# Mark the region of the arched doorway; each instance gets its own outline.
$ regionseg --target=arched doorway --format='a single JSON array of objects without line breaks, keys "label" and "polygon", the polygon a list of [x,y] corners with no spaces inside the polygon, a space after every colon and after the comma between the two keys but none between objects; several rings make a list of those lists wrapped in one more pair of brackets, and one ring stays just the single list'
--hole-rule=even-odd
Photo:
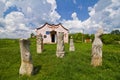
[{"label": "arched doorway", "polygon": [[50,32],[51,38],[51,42],[55,43],[55,38],[56,40],[55,36],[56,38],[56,31],[52,31]]}]

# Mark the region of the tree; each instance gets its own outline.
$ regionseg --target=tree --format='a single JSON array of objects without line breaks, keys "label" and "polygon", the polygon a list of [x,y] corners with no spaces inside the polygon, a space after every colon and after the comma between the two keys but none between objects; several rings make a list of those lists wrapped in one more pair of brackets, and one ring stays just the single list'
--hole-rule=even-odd
[{"label": "tree", "polygon": [[118,30],[114,30],[110,33],[113,34],[120,34],[120,31]]},{"label": "tree", "polygon": [[35,37],[35,34],[33,33],[31,33],[31,38]]},{"label": "tree", "polygon": [[90,35],[88,34],[84,34],[84,38],[86,39],[90,39]]},{"label": "tree", "polygon": [[82,40],[82,33],[73,33],[69,35],[69,40],[71,36],[72,36],[72,37],[75,43],[76,42],[81,42]]},{"label": "tree", "polygon": [[112,34],[103,34],[102,39],[103,43],[108,44],[113,44],[117,42],[118,41],[120,41],[120,35]]}]

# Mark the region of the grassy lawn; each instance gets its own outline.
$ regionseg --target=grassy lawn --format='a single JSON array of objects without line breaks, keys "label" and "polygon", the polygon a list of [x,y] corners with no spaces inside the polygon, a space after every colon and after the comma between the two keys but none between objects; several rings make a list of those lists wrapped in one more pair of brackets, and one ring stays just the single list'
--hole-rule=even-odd
[{"label": "grassy lawn", "polygon": [[90,65],[91,59],[91,44],[89,43],[75,43],[75,52],[69,52],[69,44],[65,44],[65,53],[66,51],[65,57],[61,59],[56,57],[56,44],[45,44],[44,47],[44,52],[41,54],[37,54],[36,51],[36,42],[33,38],[31,41],[30,49],[31,51],[33,62],[34,67],[39,70],[36,74],[31,76],[31,77],[24,76],[20,76],[19,74],[20,62],[21,64],[19,45],[19,41],[17,40],[4,39],[0,39],[0,80],[120,80],[120,46],[119,44],[113,45],[104,45],[103,48],[103,66],[99,67],[93,67]]}]

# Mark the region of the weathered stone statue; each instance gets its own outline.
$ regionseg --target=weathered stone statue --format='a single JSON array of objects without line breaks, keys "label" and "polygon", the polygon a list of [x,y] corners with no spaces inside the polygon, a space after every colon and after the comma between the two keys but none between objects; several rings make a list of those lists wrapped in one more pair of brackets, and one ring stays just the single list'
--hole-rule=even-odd
[{"label": "weathered stone statue", "polygon": [[64,50],[64,33],[63,32],[59,32],[57,36],[57,47],[56,56],[60,58],[63,58],[64,56],[65,51]]},{"label": "weathered stone statue", "polygon": [[20,39],[19,44],[20,42],[20,46],[21,58],[21,65],[19,70],[19,74],[24,75],[28,75],[28,76],[32,75],[33,71],[32,57],[31,56],[29,48],[30,42],[28,39]]},{"label": "weathered stone statue", "polygon": [[69,51],[75,51],[74,43],[73,40],[72,35],[70,39],[70,44]]},{"label": "weathered stone statue", "polygon": [[43,49],[43,39],[41,34],[40,34],[36,36],[37,42],[37,51],[38,55],[40,53],[42,53]]},{"label": "weathered stone statue", "polygon": [[101,39],[100,38],[103,33],[103,29],[101,28],[100,28],[95,35],[95,38],[92,45],[92,56],[91,65],[96,66],[101,66],[102,64],[102,44],[103,46]]}]

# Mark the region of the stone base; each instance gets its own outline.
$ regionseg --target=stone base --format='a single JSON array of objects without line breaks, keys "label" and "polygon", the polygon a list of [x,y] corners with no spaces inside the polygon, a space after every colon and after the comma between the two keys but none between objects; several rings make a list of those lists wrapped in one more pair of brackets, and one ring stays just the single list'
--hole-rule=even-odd
[{"label": "stone base", "polygon": [[98,66],[102,66],[102,57],[98,56],[93,56],[91,61],[91,65],[96,66],[94,67]]},{"label": "stone base", "polygon": [[37,50],[37,54],[41,54],[42,52],[42,50],[38,49]]},{"label": "stone base", "polygon": [[75,51],[75,48],[74,47],[70,47],[69,51]]},{"label": "stone base", "polygon": [[37,52],[38,54],[42,53],[43,50],[41,49],[43,49],[41,45],[37,45]]},{"label": "stone base", "polygon": [[33,64],[28,62],[22,62],[19,70],[19,74],[21,75],[25,75],[29,76],[33,74]]},{"label": "stone base", "polygon": [[66,52],[56,52],[56,56],[60,58],[63,58],[64,57],[64,53]]}]

